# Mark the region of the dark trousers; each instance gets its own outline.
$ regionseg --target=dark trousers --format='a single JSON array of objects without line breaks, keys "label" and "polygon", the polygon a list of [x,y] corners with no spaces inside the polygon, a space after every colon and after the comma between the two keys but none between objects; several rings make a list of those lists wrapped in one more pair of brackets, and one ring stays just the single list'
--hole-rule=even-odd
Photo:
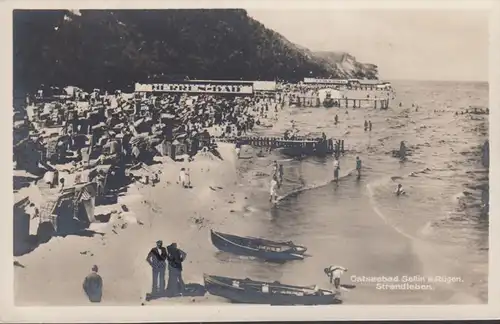
[{"label": "dark trousers", "polygon": [[169,296],[176,296],[183,292],[184,290],[184,283],[182,277],[182,270],[169,266],[169,275],[167,289]]},{"label": "dark trousers", "polygon": [[160,293],[164,292],[165,288],[165,277],[166,267],[164,266],[153,266],[152,269],[152,293]]}]

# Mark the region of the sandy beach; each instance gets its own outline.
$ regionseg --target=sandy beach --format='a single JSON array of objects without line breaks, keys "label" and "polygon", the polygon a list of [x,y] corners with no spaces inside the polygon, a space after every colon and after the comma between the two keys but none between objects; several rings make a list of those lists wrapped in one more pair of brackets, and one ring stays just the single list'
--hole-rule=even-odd
[{"label": "sandy beach", "polygon": [[[98,265],[104,284],[102,305],[153,305],[165,303],[215,303],[228,302],[212,295],[164,298],[144,303],[144,298],[151,288],[151,269],[144,259],[159,238],[166,243],[175,242],[187,253],[183,274],[186,284],[203,284],[203,273],[272,280],[304,285],[317,284],[328,289],[328,279],[320,272],[327,263],[337,263],[350,267],[354,276],[400,275],[446,275],[466,278],[466,283],[458,286],[444,285],[431,291],[375,291],[372,284],[357,283],[358,288],[343,297],[346,303],[376,304],[395,303],[482,303],[483,289],[478,296],[477,288],[486,285],[482,272],[475,277],[468,277],[469,271],[444,265],[462,253],[450,246],[436,249],[437,242],[426,237],[431,227],[429,220],[407,216],[425,208],[433,208],[417,189],[426,178],[410,178],[407,174],[423,169],[421,159],[426,156],[422,153],[414,156],[411,162],[390,173],[383,166],[397,164],[392,157],[380,155],[379,151],[397,147],[398,141],[387,138],[387,130],[401,130],[400,122],[384,116],[384,112],[365,109],[349,109],[349,115],[339,112],[341,124],[328,129],[328,135],[347,134],[349,154],[341,158],[341,184],[332,192],[331,163],[313,160],[284,162],[286,180],[279,194],[284,198],[277,208],[271,208],[268,201],[270,165],[273,159],[287,160],[274,153],[262,158],[255,157],[256,149],[244,145],[241,154],[242,158],[238,161],[233,144],[218,143],[221,160],[209,153],[198,153],[192,162],[175,162],[167,157],[156,158],[159,163],[147,167],[149,172],[159,172],[160,180],[155,186],[133,183],[118,198],[118,204],[96,207],[95,215],[110,215],[109,223],[92,223],[90,230],[96,232],[87,236],[55,237],[32,252],[15,258],[23,267],[15,266],[15,284],[16,302],[20,305],[85,305],[89,303],[81,288],[82,282],[94,264]],[[225,232],[295,241],[306,244],[313,255],[312,259],[287,265],[274,265],[227,255],[216,251],[210,241],[210,228]],[[255,133],[269,136],[278,134],[294,120],[301,128],[313,130],[307,123],[314,120],[318,131],[327,127],[333,117],[332,111],[321,108],[285,107],[271,128],[259,128]],[[416,205],[408,205],[405,213],[394,209],[403,207],[404,202],[391,202],[380,194],[393,191],[391,177],[399,177],[412,192]],[[355,154],[363,154],[367,173],[360,185],[351,185]],[[177,183],[179,171],[182,167],[190,169],[193,188],[185,189]],[[424,120],[433,113],[417,113],[406,107],[396,115],[407,114],[414,120]],[[375,124],[373,135],[368,136],[361,127],[364,118],[371,118]],[[423,139],[418,141],[411,140],[412,146],[417,147]],[[331,203],[348,199],[349,204]],[[435,183],[435,190],[440,190],[441,183]],[[325,199],[331,201],[326,209]],[[344,280],[352,283],[352,276]]]},{"label": "sandy beach", "polygon": [[161,181],[153,187],[140,184],[134,184],[130,186],[127,193],[118,199],[118,204],[96,207],[96,215],[112,214],[108,223],[92,224],[90,229],[96,232],[92,237],[71,236],[54,238],[49,242],[38,247],[36,251],[15,259],[25,267],[16,269],[16,285],[15,290],[21,304],[48,304],[75,305],[88,303],[81,289],[82,282],[93,264],[97,264],[104,279],[104,304],[141,303],[151,284],[151,270],[145,260],[147,252],[159,239],[169,242],[177,242],[188,254],[184,276],[186,283],[195,282],[199,283],[202,275],[205,247],[209,245],[208,227],[228,221],[233,214],[243,209],[245,197],[238,193],[234,148],[229,144],[220,144],[219,149],[224,161],[211,156],[197,157],[195,161],[185,165],[191,169],[192,189],[184,189],[177,183],[179,170],[181,165],[170,160],[153,166],[161,172]]}]

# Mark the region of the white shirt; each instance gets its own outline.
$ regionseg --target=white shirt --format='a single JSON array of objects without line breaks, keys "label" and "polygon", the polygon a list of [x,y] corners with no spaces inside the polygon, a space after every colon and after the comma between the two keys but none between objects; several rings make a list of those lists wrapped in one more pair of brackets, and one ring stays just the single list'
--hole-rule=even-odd
[{"label": "white shirt", "polygon": [[331,273],[333,278],[340,278],[341,276],[347,269],[343,268],[345,267],[337,266],[330,266],[329,269],[330,273]]},{"label": "white shirt", "polygon": [[339,161],[338,160],[334,160],[333,164],[334,168],[335,169],[339,168]]},{"label": "white shirt", "polygon": [[271,182],[270,191],[271,195],[275,195],[276,194],[276,190],[277,182],[273,179]]},{"label": "white shirt", "polygon": [[179,175],[179,179],[181,182],[185,182],[186,180],[186,175],[185,171],[181,170]]}]

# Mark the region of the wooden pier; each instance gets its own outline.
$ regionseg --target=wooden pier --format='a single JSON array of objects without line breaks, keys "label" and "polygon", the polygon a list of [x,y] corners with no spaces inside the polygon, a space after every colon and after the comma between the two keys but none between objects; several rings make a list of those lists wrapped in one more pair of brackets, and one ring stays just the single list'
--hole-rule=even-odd
[{"label": "wooden pier", "polygon": [[299,156],[304,155],[317,156],[333,154],[337,156],[345,152],[344,144],[344,140],[340,140],[317,138],[295,137],[292,139],[286,139],[283,137],[244,137],[232,138],[220,137],[215,139],[220,142],[232,143],[242,145],[249,145],[254,147],[263,148],[278,149],[283,153],[287,155]]},{"label": "wooden pier", "polygon": [[352,99],[348,98],[342,98],[344,99],[340,99],[340,101],[344,101],[346,109],[347,108],[349,108],[349,104],[352,100],[353,106],[353,108],[360,108],[361,106],[361,102],[373,102],[374,107],[376,110],[378,105],[381,109],[388,109],[390,100],[386,98],[385,99],[375,98]]},{"label": "wooden pier", "polygon": [[[361,108],[361,102],[369,102],[373,103],[374,108],[386,109],[389,107],[390,99],[386,98],[332,98],[331,100],[339,103],[339,106],[343,106],[346,108],[352,107],[355,108]],[[296,101],[294,103],[300,107],[321,107],[322,104],[319,97],[303,96],[298,96]]]}]

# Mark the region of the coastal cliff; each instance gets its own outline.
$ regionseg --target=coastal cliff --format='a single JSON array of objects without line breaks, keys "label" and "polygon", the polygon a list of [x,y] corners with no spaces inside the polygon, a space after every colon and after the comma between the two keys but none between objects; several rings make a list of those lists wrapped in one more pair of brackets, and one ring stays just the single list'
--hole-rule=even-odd
[{"label": "coastal cliff", "polygon": [[355,78],[378,79],[378,66],[373,64],[367,63],[362,63],[356,60],[354,56],[348,53],[344,52],[320,51],[313,54],[322,60],[323,60],[325,64],[329,65],[331,69],[337,70],[339,74],[343,75],[344,77]]},{"label": "coastal cliff", "polygon": [[40,11],[18,10],[14,11],[14,89],[22,93],[36,89],[40,84],[62,86],[72,84],[88,90],[96,87],[110,90],[125,89],[135,83],[161,79],[166,76],[187,77],[198,79],[218,79],[273,80],[277,78],[296,82],[307,76],[326,77],[340,77],[377,78],[376,66],[359,63],[347,52],[344,59],[336,63],[327,55],[315,53],[291,42],[281,35],[248,16],[247,11],[238,9],[216,10],[57,10],[44,10]]}]

